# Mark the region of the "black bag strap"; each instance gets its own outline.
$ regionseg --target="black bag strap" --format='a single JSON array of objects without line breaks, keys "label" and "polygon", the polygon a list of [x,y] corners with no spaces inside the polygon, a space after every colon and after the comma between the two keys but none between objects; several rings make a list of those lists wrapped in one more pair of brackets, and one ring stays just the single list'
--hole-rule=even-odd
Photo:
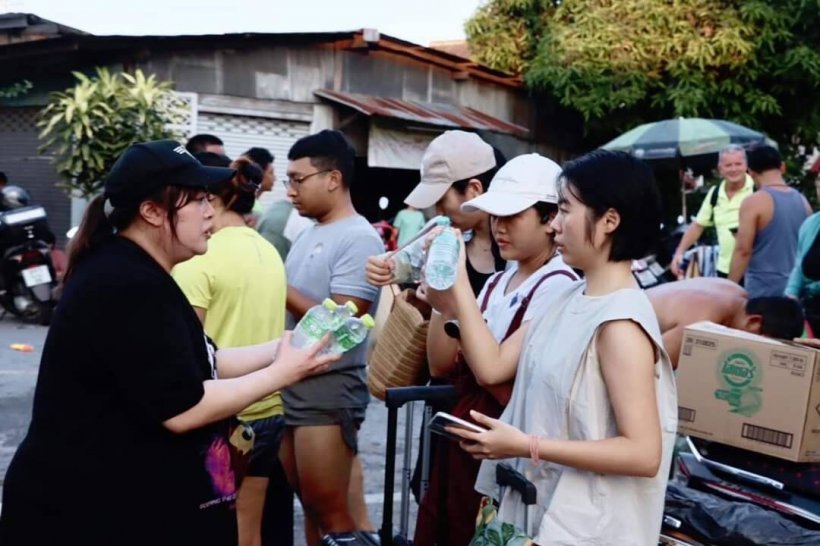
[{"label": "black bag strap", "polygon": [[710,193],[709,200],[711,207],[711,222],[714,227],[715,224],[715,207],[717,204],[719,197],[719,192],[724,183],[723,181],[716,186],[713,187]]}]

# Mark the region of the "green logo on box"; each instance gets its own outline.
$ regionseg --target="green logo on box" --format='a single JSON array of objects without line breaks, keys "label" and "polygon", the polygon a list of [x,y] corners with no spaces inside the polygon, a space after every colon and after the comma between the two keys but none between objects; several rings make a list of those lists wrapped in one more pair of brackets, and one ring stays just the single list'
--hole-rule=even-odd
[{"label": "green logo on box", "polygon": [[730,386],[737,388],[741,388],[746,387],[755,382],[757,374],[757,367],[751,355],[744,353],[736,352],[731,354],[721,362],[721,373],[725,382]]},{"label": "green logo on box", "polygon": [[756,414],[762,408],[762,390],[757,386],[760,380],[760,367],[753,354],[739,350],[732,350],[724,353],[719,357],[718,378],[723,388],[716,390],[714,394],[717,399],[727,402],[730,408],[730,412],[750,416]]}]

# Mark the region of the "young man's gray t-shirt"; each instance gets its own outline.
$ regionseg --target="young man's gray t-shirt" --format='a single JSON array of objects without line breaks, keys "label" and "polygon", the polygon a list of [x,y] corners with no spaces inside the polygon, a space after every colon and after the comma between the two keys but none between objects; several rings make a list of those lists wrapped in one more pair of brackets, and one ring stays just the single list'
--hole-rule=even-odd
[{"label": "young man's gray t-shirt", "polygon": [[[351,296],[371,301],[370,313],[375,312],[378,305],[379,289],[366,281],[365,269],[368,257],[384,253],[384,244],[375,230],[365,218],[358,214],[329,224],[315,225],[303,231],[295,241],[288,254],[285,265],[288,284],[314,301],[321,302],[332,294]],[[352,392],[336,393],[322,389],[322,382],[308,379],[283,391],[283,397],[286,405],[318,408],[351,407],[368,404],[368,391],[364,388],[367,346],[366,341],[344,355],[332,367],[328,374],[343,374],[359,379],[362,384]],[[286,327],[291,330],[297,322],[289,312],[286,319]]]}]

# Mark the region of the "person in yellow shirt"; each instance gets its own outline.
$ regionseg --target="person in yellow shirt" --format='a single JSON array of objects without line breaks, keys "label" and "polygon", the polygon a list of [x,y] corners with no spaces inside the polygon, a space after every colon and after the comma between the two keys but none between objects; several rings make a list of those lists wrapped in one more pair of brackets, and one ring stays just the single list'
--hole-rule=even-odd
[{"label": "person in yellow shirt", "polygon": [[754,192],[754,184],[747,172],[746,151],[739,145],[729,145],[720,152],[718,166],[718,170],[723,179],[720,184],[711,189],[704,200],[696,218],[689,226],[677,248],[670,266],[672,271],[678,278],[682,278],[684,274],[680,267],[685,252],[698,241],[706,227],[714,227],[717,233],[719,252],[717,263],[717,277],[727,278],[735,245],[735,234],[739,225],[739,212],[742,201]]},{"label": "person in yellow shirt", "polygon": [[[273,246],[245,223],[244,215],[251,211],[264,173],[252,162],[244,157],[230,164],[238,173],[230,182],[215,190],[211,200],[214,210],[214,231],[206,253],[176,266],[172,274],[203,323],[205,331],[219,347],[235,347],[258,343],[280,337],[285,327],[286,278],[283,262]],[[261,545],[261,523],[266,491],[271,474],[278,463],[278,451],[284,425],[282,400],[278,392],[245,408],[239,417],[250,424],[256,435],[247,474],[240,487],[237,500],[237,512],[240,546]]]}]

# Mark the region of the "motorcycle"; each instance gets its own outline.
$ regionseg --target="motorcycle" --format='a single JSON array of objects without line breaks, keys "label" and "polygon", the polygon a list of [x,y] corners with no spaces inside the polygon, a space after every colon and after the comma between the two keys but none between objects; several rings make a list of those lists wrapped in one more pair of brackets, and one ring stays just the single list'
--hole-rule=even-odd
[{"label": "motorcycle", "polygon": [[41,206],[28,204],[29,200],[27,192],[21,188],[14,186],[9,186],[0,191],[0,292],[0,303],[5,311],[10,313],[26,322],[46,325],[50,323],[55,302],[54,293],[57,283],[49,245],[46,241],[53,236],[48,228],[46,210]]},{"label": "motorcycle", "polygon": [[[807,463],[785,463],[769,457],[730,447],[685,437],[688,452],[679,452],[676,462],[679,476],[668,484],[663,527],[659,544],[674,546],[775,545],[805,546],[820,544],[820,494],[813,485],[818,466]],[[703,452],[704,448],[710,450],[708,458]],[[740,462],[745,468],[737,467]]]}]

